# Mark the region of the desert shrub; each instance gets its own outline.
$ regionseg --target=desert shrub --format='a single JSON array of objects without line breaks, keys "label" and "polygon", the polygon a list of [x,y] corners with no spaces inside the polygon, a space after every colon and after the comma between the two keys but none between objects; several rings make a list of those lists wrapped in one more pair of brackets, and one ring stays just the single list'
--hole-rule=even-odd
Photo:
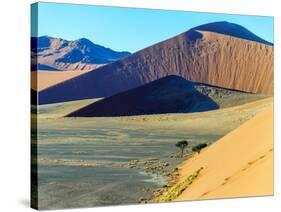
[{"label": "desert shrub", "polygon": [[183,157],[183,154],[185,149],[188,145],[188,141],[184,140],[182,141],[180,141],[176,143],[176,147],[180,148],[181,153],[181,157]]},{"label": "desert shrub", "polygon": [[196,153],[200,154],[200,152],[203,148],[207,147],[207,143],[201,143],[197,145],[192,148],[193,153],[194,152],[198,152]]}]

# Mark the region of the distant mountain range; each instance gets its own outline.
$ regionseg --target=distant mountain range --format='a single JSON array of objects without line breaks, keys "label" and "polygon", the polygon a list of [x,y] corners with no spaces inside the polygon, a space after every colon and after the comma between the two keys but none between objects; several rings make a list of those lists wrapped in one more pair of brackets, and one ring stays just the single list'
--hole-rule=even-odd
[{"label": "distant mountain range", "polygon": [[273,94],[273,45],[257,36],[243,27],[238,25],[227,22],[217,22],[196,27],[174,37],[151,46],[117,61],[69,80],[63,82],[47,89],[39,93],[39,103],[44,104],[92,98],[108,97],[127,90],[132,89],[164,77],[170,75],[177,75],[194,82],[205,83],[211,85],[229,89],[233,89],[253,93]]},{"label": "distant mountain range", "polygon": [[40,37],[31,37],[32,65],[32,70],[77,70],[94,69],[106,64],[108,64],[130,55],[130,52],[121,52],[115,51],[93,43],[89,40],[84,38],[73,41],[69,41],[57,38],[46,36]]}]

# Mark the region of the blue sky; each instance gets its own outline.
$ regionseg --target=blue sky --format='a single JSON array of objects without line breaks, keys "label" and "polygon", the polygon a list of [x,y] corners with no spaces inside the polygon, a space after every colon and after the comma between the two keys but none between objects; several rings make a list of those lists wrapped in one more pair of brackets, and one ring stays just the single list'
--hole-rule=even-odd
[{"label": "blue sky", "polygon": [[[39,3],[38,32],[38,36],[47,35],[62,38],[68,40],[73,40],[81,38],[86,38],[97,44],[105,46],[118,51],[127,51],[134,52],[156,43],[174,36],[188,30],[193,27],[203,24],[218,21],[227,21],[242,25],[260,37],[270,42],[273,42],[273,17],[256,16],[234,15],[177,11],[158,10],[146,9],[121,8],[115,7],[90,6],[73,4]],[[32,30],[32,36],[36,36],[35,30]]]}]

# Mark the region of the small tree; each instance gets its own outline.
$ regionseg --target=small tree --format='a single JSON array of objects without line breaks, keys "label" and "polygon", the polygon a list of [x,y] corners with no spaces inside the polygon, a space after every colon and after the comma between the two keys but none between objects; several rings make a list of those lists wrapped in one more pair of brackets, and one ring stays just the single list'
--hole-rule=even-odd
[{"label": "small tree", "polygon": [[181,157],[183,157],[183,154],[185,149],[188,145],[188,141],[184,140],[182,141],[180,141],[176,143],[176,147],[180,148],[181,152]]},{"label": "small tree", "polygon": [[193,147],[192,150],[194,152],[198,152],[196,153],[200,154],[200,152],[203,148],[207,147],[207,144],[206,143],[202,143],[200,144],[199,144]]}]

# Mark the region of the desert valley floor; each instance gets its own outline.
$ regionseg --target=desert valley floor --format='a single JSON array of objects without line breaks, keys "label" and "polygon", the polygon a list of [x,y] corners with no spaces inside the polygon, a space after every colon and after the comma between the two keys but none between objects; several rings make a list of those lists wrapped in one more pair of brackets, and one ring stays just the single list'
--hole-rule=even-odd
[{"label": "desert valley floor", "polygon": [[[38,159],[32,162],[38,164],[38,180],[39,188],[38,193],[40,209],[81,207],[122,204],[128,204],[146,201],[152,201],[152,195],[164,189],[170,184],[175,184],[171,178],[176,167],[180,168],[183,161],[190,158],[187,162],[198,157],[190,152],[193,145],[204,142],[211,145],[198,156],[204,157],[205,151],[212,148],[216,145],[216,141],[250,120],[258,114],[273,107],[273,98],[266,95],[257,95],[253,98],[248,97],[239,105],[235,105],[233,99],[229,100],[227,107],[206,112],[170,114],[112,117],[93,117],[89,118],[73,117],[65,117],[66,115],[95,101],[94,99],[38,106],[38,115],[33,114],[31,118],[38,120],[33,122],[33,131],[38,126],[38,140],[34,136],[32,146],[34,150],[38,144]],[[181,140],[189,140],[190,144],[183,159],[177,157],[178,151],[175,143]],[[246,164],[250,163],[246,157],[245,162],[243,155],[236,161],[243,161],[234,166],[236,159],[230,159],[233,169],[239,170]],[[182,193],[188,198],[179,196],[178,200],[189,199],[201,199],[195,195]],[[200,187],[200,192],[206,192],[213,183],[208,181],[206,188]],[[237,190],[235,196],[243,196],[244,192]],[[216,160],[227,160],[227,154],[222,154],[222,158]],[[191,169],[187,167],[183,172],[186,176]],[[197,167],[191,167],[198,170],[203,165],[199,163]],[[221,192],[222,196],[218,194],[214,197],[222,197],[225,192]],[[230,151],[222,147],[221,151]],[[253,148],[248,151],[260,151]],[[248,142],[240,138],[240,142]],[[236,151],[234,146],[229,147]],[[273,172],[268,169],[264,172]],[[207,197],[212,199],[212,194]]]}]

